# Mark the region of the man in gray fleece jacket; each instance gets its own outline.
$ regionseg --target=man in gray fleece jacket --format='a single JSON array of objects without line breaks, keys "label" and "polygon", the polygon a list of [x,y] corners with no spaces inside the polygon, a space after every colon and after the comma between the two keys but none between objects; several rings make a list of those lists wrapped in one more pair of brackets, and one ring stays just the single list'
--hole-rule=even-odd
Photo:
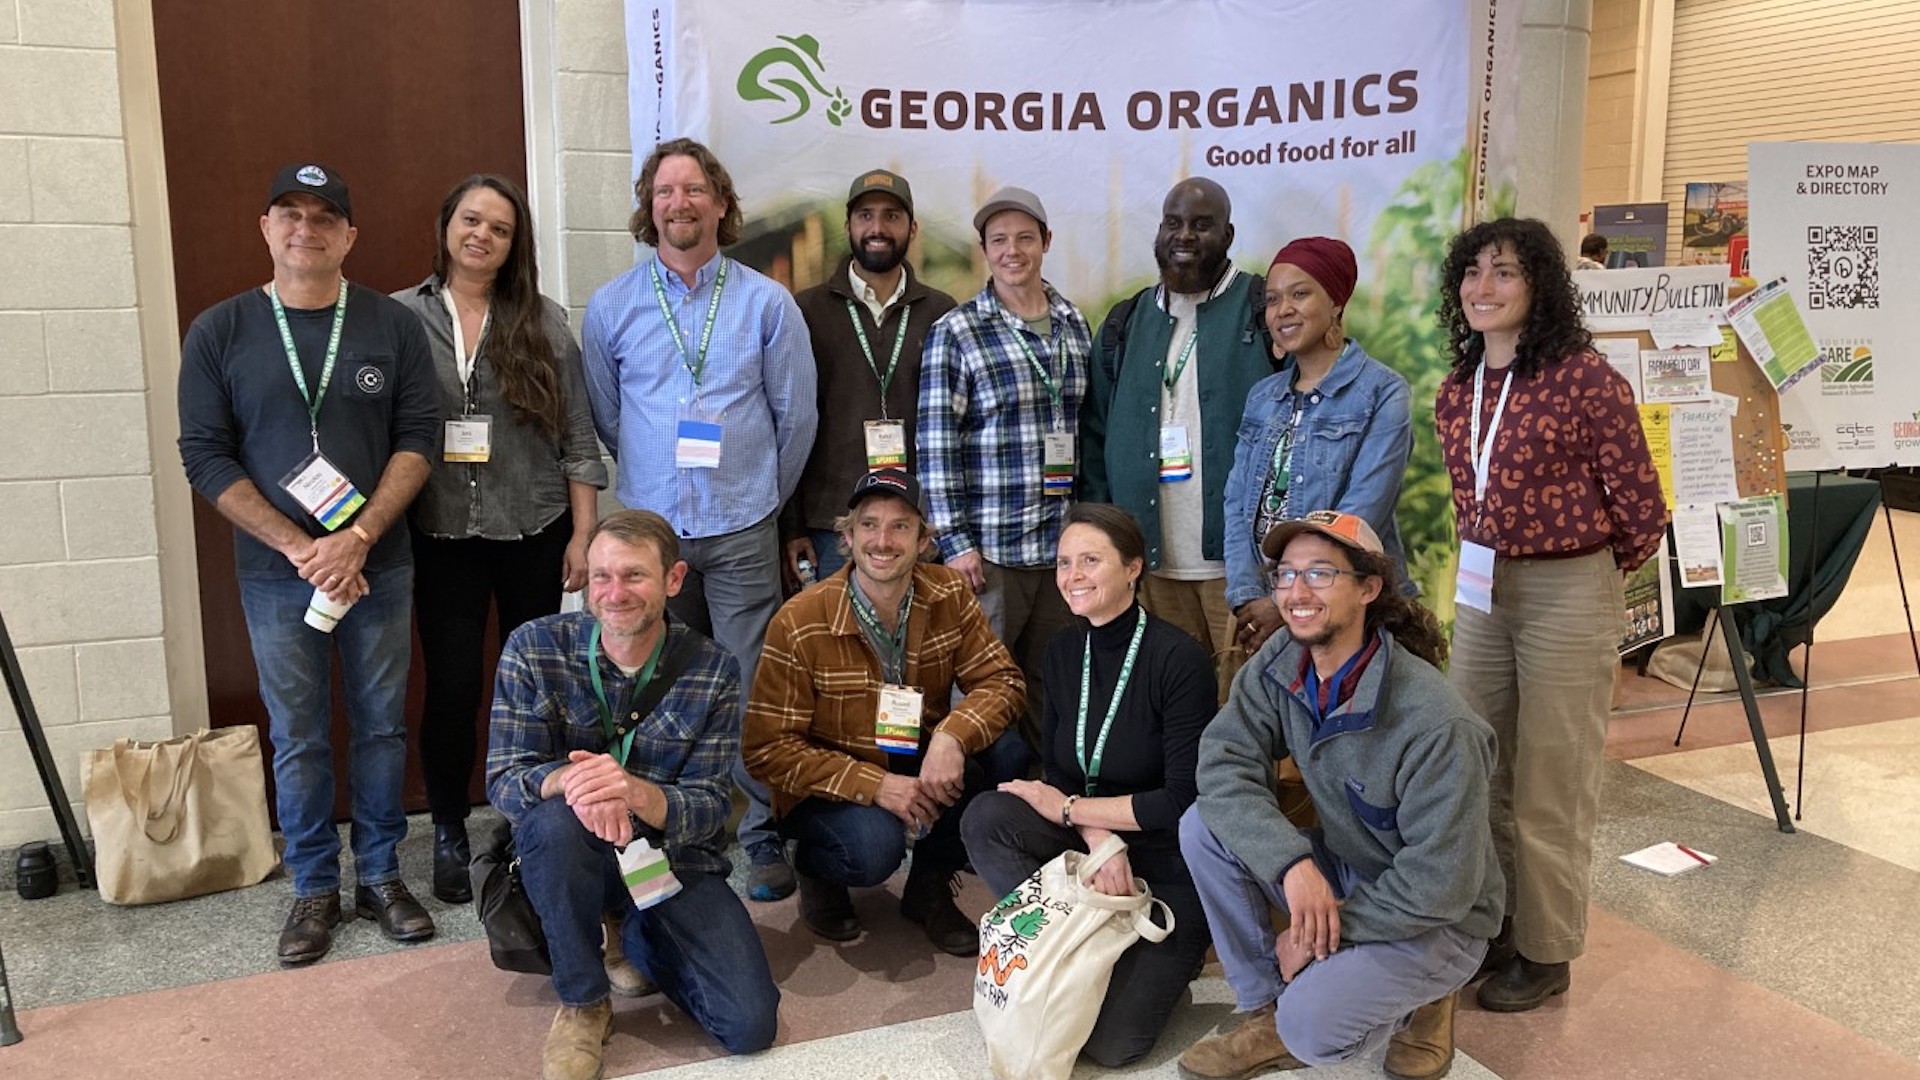
[{"label": "man in gray fleece jacket", "polygon": [[[1378,537],[1363,519],[1330,510],[1276,525],[1261,546],[1276,565],[1271,582],[1285,624],[1238,674],[1229,700],[1202,737],[1197,775],[1200,796],[1181,821],[1181,847],[1196,882],[1220,958],[1245,1021],[1198,1041],[1179,1061],[1186,1076],[1211,1079],[1346,1060],[1388,1045],[1386,1072],[1402,1080],[1437,1078],[1451,1066],[1453,994],[1472,978],[1500,924],[1505,892],[1488,821],[1489,776],[1495,761],[1493,734],[1437,672],[1445,644],[1432,614],[1401,595]],[[1273,762],[1292,753],[1322,821],[1320,830],[1298,830],[1282,815],[1273,792]],[[1289,911],[1290,928],[1276,936],[1269,920],[1269,904]]]}]

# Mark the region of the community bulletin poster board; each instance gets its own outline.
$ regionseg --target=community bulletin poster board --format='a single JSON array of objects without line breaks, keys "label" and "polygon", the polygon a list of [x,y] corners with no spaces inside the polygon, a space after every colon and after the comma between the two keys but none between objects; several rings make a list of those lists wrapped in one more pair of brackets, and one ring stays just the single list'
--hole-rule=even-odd
[{"label": "community bulletin poster board", "polygon": [[[1729,277],[1725,264],[1664,268],[1582,271],[1574,275],[1585,318],[1601,353],[1630,382],[1674,522],[1673,542],[1626,581],[1628,632],[1619,648],[1624,653],[1673,634],[1671,583],[1665,561],[1676,559],[1686,587],[1721,585],[1723,603],[1776,596],[1773,568],[1784,566],[1784,445],[1775,390],[1728,324],[1725,309],[1746,288]],[[1725,541],[1737,531],[1739,540],[1730,550]]]}]

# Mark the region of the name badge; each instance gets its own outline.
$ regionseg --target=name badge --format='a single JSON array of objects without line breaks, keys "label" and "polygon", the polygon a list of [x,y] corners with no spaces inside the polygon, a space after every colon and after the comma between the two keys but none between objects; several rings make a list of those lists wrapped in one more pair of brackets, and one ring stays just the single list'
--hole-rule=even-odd
[{"label": "name badge", "polygon": [[719,467],[721,449],[722,429],[719,424],[691,419],[683,419],[678,422],[675,461],[676,467],[710,469]]},{"label": "name badge", "polygon": [[1191,479],[1193,474],[1191,453],[1186,425],[1170,425],[1160,428],[1159,445],[1160,466],[1159,479],[1163,484]]},{"label": "name badge", "polygon": [[919,688],[885,683],[880,689],[874,728],[876,744],[885,752],[895,754],[915,754],[919,753],[923,694]]},{"label": "name badge", "polygon": [[903,422],[895,420],[870,420],[865,422],[864,433],[868,471],[890,468],[905,468],[907,459],[906,442]]},{"label": "name badge", "polygon": [[1493,601],[1493,582],[1495,555],[1493,549],[1471,541],[1462,541],[1455,599],[1456,604],[1491,614]]},{"label": "name badge", "polygon": [[1071,496],[1076,455],[1075,437],[1071,434],[1061,433],[1044,435],[1043,484],[1043,493],[1048,496]]},{"label": "name badge", "polygon": [[490,415],[472,415],[445,421],[443,460],[450,462],[487,462],[490,458]]},{"label": "name badge", "polygon": [[281,487],[326,529],[332,531],[344,525],[365,502],[365,498],[345,476],[322,454],[315,450],[281,480]]}]

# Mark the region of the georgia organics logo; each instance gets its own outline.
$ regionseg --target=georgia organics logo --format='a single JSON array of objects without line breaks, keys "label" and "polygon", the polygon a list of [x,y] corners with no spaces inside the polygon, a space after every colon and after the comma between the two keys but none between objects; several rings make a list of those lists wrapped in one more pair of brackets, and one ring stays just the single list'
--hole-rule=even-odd
[{"label": "georgia organics logo", "polygon": [[1892,425],[1894,449],[1906,449],[1920,446],[1920,410],[1911,414],[1911,419],[1895,420]]},{"label": "georgia organics logo", "polygon": [[736,89],[743,102],[768,101],[783,102],[793,110],[769,123],[783,124],[804,116],[812,109],[815,95],[826,101],[825,114],[830,125],[839,126],[852,111],[851,103],[838,86],[829,91],[823,84],[824,68],[819,56],[819,43],[810,34],[793,37],[775,35],[783,44],[763,50],[750,58],[739,74]]}]

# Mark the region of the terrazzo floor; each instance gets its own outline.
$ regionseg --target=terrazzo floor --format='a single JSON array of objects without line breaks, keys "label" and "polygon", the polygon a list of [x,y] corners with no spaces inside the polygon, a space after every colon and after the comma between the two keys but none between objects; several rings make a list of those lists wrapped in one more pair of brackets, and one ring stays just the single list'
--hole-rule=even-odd
[{"label": "terrazzo floor", "polygon": [[[1725,695],[1696,704],[1681,747],[1671,745],[1686,692],[1623,670],[1595,848],[1589,953],[1574,965],[1572,991],[1533,1013],[1504,1017],[1461,1005],[1454,1077],[1541,1080],[1634,1077],[1920,1078],[1920,756],[1920,692],[1881,518],[1844,597],[1822,624],[1809,703],[1804,795],[1793,835],[1776,831],[1741,709]],[[270,951],[291,892],[283,876],[248,890],[153,908],[115,909],[69,884],[57,898],[29,903],[0,892],[0,936],[24,1042],[0,1050],[2,1080],[152,1078],[533,1078],[554,998],[543,980],[494,971],[469,911],[428,900],[441,932],[425,946],[394,946],[360,920],[343,926],[330,957],[307,970],[279,971]],[[658,1080],[809,1078],[932,1080],[989,1075],[970,1009],[968,962],[936,954],[891,911],[901,879],[858,896],[870,934],[850,947],[828,947],[798,925],[795,901],[750,906],[784,991],[779,1041],[767,1053],[729,1060],[660,998],[620,1003],[607,1077]],[[1216,968],[1208,968],[1146,1062],[1113,1073],[1082,1062],[1073,1077],[1173,1078],[1177,1054],[1228,1014],[1230,998]],[[1799,695],[1773,691],[1760,704],[1790,802],[1795,794]],[[1669,879],[1623,864],[1617,856],[1666,839],[1715,853],[1716,865]],[[401,853],[407,879],[425,888],[431,830],[419,819]],[[1920,578],[1920,516],[1895,514],[1909,577]],[[1332,1080],[1383,1075],[1377,1060],[1318,1071]],[[982,908],[990,899],[975,883],[962,904]]]}]

